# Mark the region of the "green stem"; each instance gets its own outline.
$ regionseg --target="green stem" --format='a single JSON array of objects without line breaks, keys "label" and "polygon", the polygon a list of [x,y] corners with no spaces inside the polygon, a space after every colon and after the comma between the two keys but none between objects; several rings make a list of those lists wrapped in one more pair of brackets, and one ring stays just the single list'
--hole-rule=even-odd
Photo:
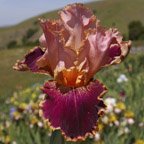
[{"label": "green stem", "polygon": [[65,141],[62,135],[61,136],[61,132],[58,130],[57,130],[53,132],[51,137],[50,140],[50,144],[65,144]]}]

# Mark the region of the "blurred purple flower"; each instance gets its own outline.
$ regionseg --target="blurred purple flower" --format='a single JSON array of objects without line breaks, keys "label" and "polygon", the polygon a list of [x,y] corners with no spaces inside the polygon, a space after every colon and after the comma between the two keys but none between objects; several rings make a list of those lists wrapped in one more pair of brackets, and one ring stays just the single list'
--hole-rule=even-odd
[{"label": "blurred purple flower", "polygon": [[16,108],[15,107],[11,107],[10,110],[10,118],[13,119],[13,117],[14,115],[13,116],[14,112],[16,112]]}]

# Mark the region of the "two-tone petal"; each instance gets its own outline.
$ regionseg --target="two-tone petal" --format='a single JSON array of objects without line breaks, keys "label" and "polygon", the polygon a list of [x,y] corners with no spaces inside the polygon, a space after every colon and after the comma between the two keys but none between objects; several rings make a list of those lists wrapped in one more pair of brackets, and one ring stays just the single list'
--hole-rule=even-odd
[{"label": "two-tone petal", "polygon": [[89,48],[87,48],[87,51],[88,55],[87,55],[89,62],[89,73],[90,77],[92,76],[103,67],[108,66],[113,64],[117,64],[121,62],[126,56],[128,53],[130,49],[131,43],[130,41],[126,42],[122,41],[122,37],[123,38],[117,29],[105,29],[99,26],[98,26],[95,32],[92,32],[88,37]]},{"label": "two-tone petal", "polygon": [[26,55],[24,59],[20,61],[19,59],[17,62],[13,67],[15,70],[22,71],[29,71],[27,70],[34,72],[34,73],[38,73],[51,74],[51,70],[49,66],[48,65],[43,67],[40,67],[37,63],[40,58],[44,55],[44,50],[43,50],[39,47],[35,47],[34,49],[30,50],[30,52]]}]

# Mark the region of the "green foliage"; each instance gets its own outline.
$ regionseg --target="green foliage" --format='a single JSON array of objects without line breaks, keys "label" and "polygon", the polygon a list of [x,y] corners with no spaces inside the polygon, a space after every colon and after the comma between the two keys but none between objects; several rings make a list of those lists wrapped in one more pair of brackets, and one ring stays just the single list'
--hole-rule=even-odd
[{"label": "green foliage", "polygon": [[32,45],[36,43],[37,42],[33,42],[29,40],[38,30],[39,29],[34,28],[36,29],[28,29],[26,33],[23,37],[22,40],[22,44],[25,45]]},{"label": "green foliage", "polygon": [[129,32],[129,39],[134,40],[143,40],[144,38],[144,27],[140,21],[134,21],[130,22],[128,26]]},{"label": "green foliage", "polygon": [[7,48],[11,49],[9,48],[15,48],[17,45],[17,41],[16,40],[12,40],[14,41],[10,41],[7,45]]},{"label": "green foliage", "polygon": [[25,36],[28,40],[30,38],[39,30],[35,29],[28,29]]},{"label": "green foliage", "polygon": [[93,13],[96,15],[97,12],[94,8]]}]

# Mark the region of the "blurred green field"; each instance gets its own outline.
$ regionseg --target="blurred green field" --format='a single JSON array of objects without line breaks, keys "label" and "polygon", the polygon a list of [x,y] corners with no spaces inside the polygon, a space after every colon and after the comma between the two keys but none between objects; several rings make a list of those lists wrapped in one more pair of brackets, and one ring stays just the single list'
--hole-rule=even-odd
[{"label": "blurred green field", "polygon": [[0,103],[2,103],[4,99],[12,94],[12,92],[16,90],[17,89],[22,89],[32,85],[37,82],[41,82],[45,79],[47,79],[47,77],[43,75],[35,75],[30,73],[24,72],[21,73],[13,70],[13,68],[12,68],[15,63],[17,59],[22,59],[22,57],[27,53],[25,52],[29,51],[29,48],[21,48],[19,49],[13,49],[9,50],[3,49],[5,50],[0,50],[0,81],[1,79],[0,86]]}]

